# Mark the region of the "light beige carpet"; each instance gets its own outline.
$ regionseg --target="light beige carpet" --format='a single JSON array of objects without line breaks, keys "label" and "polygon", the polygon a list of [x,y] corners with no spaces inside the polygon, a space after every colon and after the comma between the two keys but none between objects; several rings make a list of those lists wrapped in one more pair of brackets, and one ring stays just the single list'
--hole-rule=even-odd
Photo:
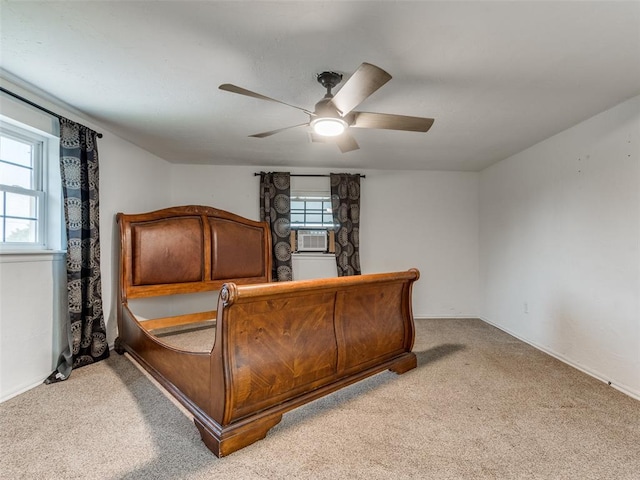
[{"label": "light beige carpet", "polygon": [[113,353],[109,360],[76,370],[68,381],[47,386],[42,385],[0,405],[0,477],[4,479],[468,479],[599,479],[636,480],[640,478],[640,402],[639,402],[478,320],[416,320],[418,368],[401,376],[385,372],[285,414],[281,423],[271,430],[266,439],[219,460],[204,447],[192,422],[125,357]]}]

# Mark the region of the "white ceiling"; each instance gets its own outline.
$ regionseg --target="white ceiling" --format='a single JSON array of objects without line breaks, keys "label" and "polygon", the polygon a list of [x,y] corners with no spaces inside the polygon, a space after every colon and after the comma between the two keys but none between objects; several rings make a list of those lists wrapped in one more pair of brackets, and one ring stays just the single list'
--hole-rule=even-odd
[{"label": "white ceiling", "polygon": [[[628,98],[640,94],[640,2],[449,2],[347,1],[225,2],[216,1],[114,2],[0,2],[1,65],[5,72],[56,97],[120,136],[169,161],[177,163],[401,169],[478,170],[522,150]],[[249,138],[251,134],[307,122],[304,112],[278,104],[220,91],[219,84],[230,83],[310,110],[325,92],[314,76],[327,69],[345,74],[343,81],[365,60],[387,70],[394,78],[359,106],[361,110],[436,118],[429,133],[355,129],[353,134],[361,149],[342,155],[334,145],[311,144],[304,126],[263,139]]]}]

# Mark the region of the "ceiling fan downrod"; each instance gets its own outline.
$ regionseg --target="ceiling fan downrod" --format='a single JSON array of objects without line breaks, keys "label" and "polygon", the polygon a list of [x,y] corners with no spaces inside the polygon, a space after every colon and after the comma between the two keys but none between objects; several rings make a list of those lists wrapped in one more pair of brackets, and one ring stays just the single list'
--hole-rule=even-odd
[{"label": "ceiling fan downrod", "polygon": [[338,73],[329,71],[327,71],[317,74],[317,80],[321,85],[327,89],[326,93],[325,98],[334,98],[331,90],[333,88],[341,82],[343,75]]}]

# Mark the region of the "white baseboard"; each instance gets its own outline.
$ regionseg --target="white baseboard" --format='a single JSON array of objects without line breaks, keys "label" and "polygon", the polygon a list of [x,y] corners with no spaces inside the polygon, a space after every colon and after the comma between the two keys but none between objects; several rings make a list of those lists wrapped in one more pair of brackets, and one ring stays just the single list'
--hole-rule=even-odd
[{"label": "white baseboard", "polygon": [[40,380],[16,390],[9,393],[4,396],[0,397],[0,404],[23,393],[42,384],[45,379],[44,378]]},{"label": "white baseboard", "polygon": [[640,400],[640,393],[626,385],[615,382],[598,372],[585,367],[574,362],[573,360],[546,347],[535,343],[483,317],[476,317],[488,324],[493,326],[498,329],[545,353],[582,372],[607,384],[613,388],[637,400]]}]

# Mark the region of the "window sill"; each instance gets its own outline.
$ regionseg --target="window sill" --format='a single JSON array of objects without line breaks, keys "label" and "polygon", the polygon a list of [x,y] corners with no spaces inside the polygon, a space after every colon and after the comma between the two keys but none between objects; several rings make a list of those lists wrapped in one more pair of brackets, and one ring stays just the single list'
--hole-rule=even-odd
[{"label": "window sill", "polygon": [[335,254],[333,253],[319,252],[295,252],[291,254],[294,258],[297,257],[302,258],[307,257],[322,258],[326,258],[335,259]]},{"label": "window sill", "polygon": [[18,249],[8,250],[0,250],[0,263],[38,262],[39,261],[52,261],[62,259],[67,251],[53,250]]}]

